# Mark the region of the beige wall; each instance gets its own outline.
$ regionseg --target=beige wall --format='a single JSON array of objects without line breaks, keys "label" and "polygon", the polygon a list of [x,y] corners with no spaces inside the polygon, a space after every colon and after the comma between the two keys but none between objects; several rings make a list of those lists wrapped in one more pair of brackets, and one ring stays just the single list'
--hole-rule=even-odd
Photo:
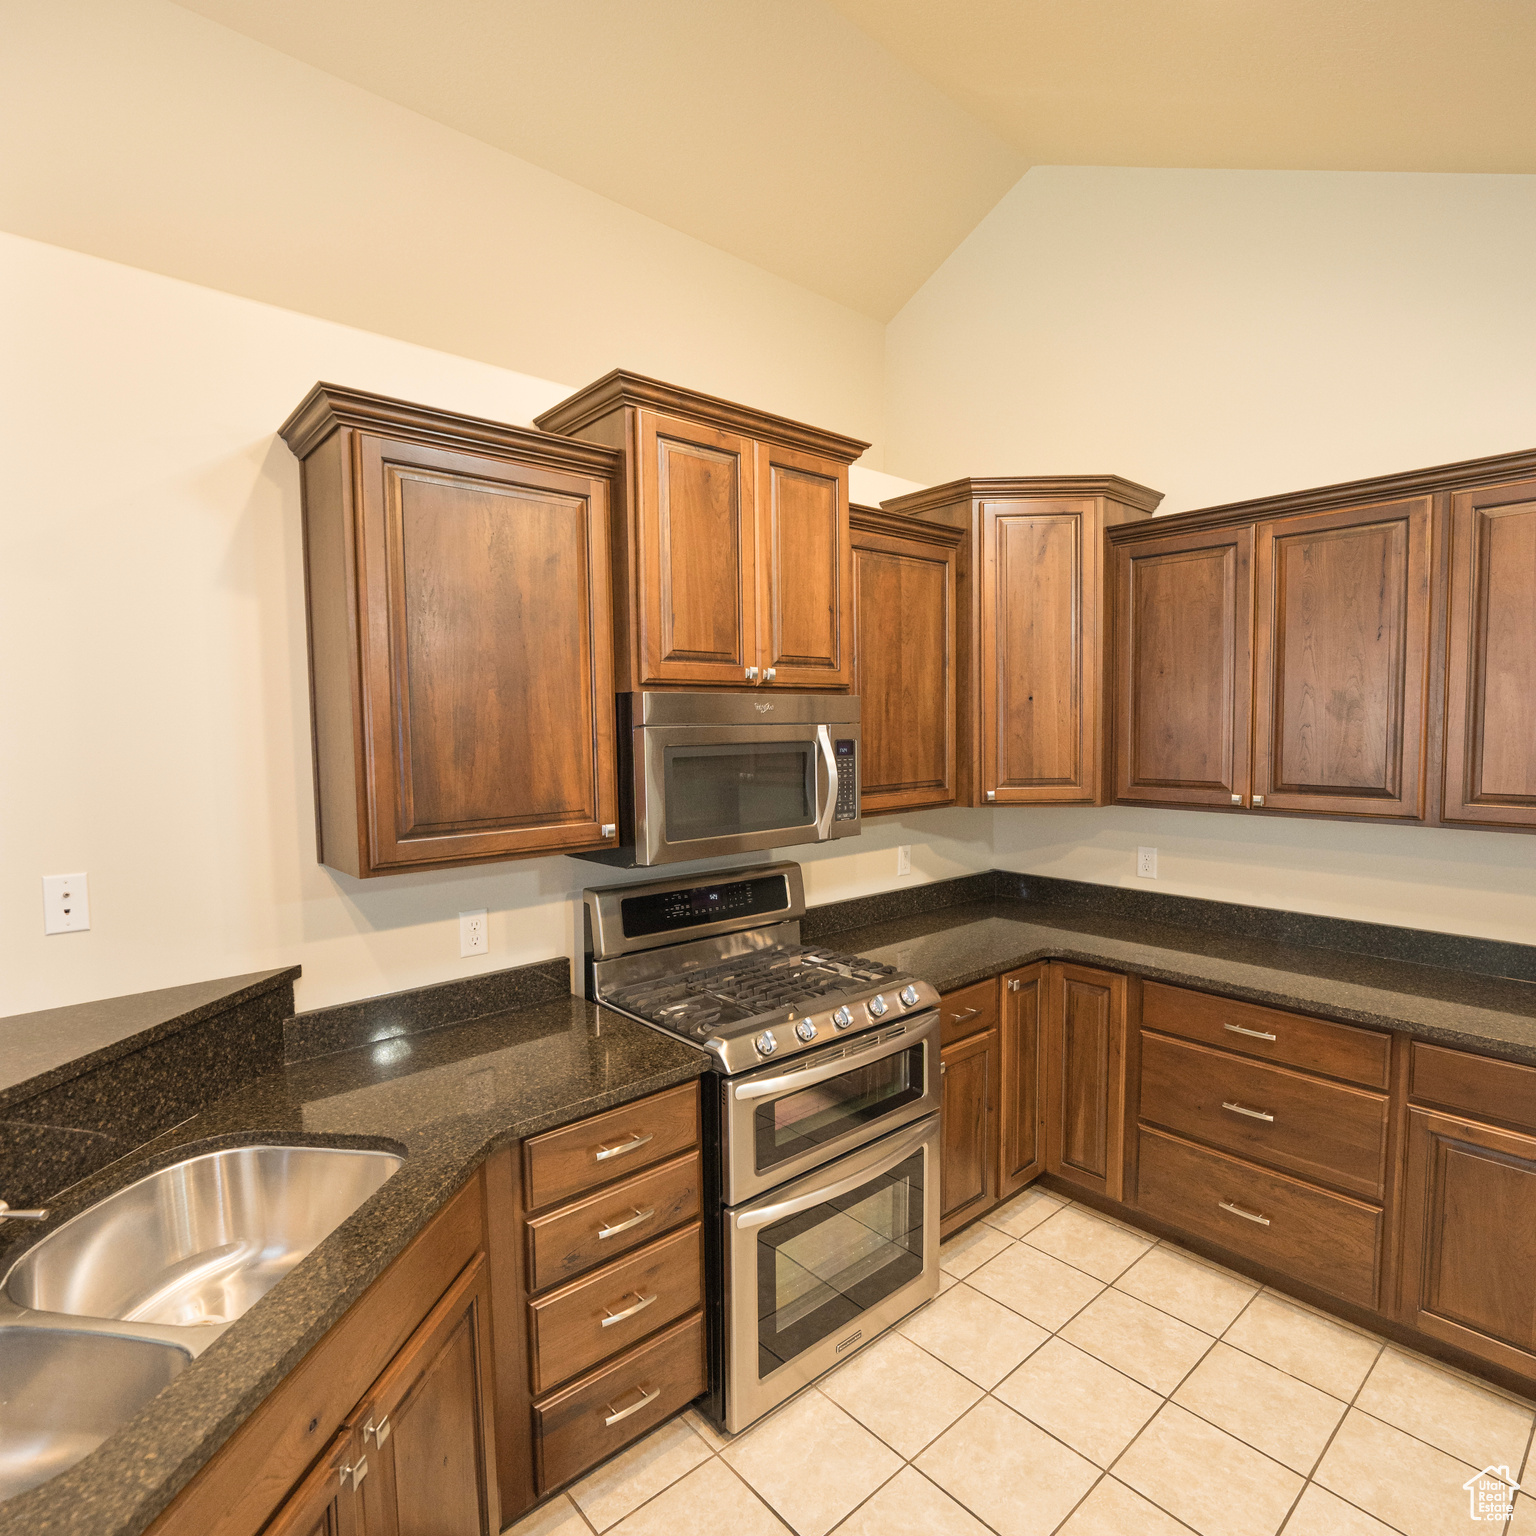
[{"label": "beige wall", "polygon": [[0,7],[0,229],[535,375],[583,384],[620,365],[880,443],[882,324],[499,150],[306,65],[164,0],[6,0]]},{"label": "beige wall", "polygon": [[1042,168],[1029,171],[887,327],[887,469],[931,483],[962,474],[1116,472],[1165,492],[1164,513],[1536,445],[1536,177]]},{"label": "beige wall", "polygon": [[[0,287],[8,317],[0,364],[0,439],[8,469],[0,568],[0,804],[0,1015],[271,966],[302,963],[301,1006],[315,1006],[577,950],[575,892],[620,876],[564,857],[359,883],[315,863],[297,464],[273,431],[317,377],[523,424],[569,387],[11,236],[0,236]],[[894,845],[913,844],[913,881],[989,866],[989,813],[953,812],[876,825],[853,849],[809,850],[806,887],[817,902],[896,884]],[[89,875],[93,926],[85,933],[43,936],[40,876],[84,869]],[[458,958],[457,912],[489,908],[491,955],[471,961]],[[869,501],[910,488],[908,483],[855,468],[854,493]]]},{"label": "beige wall", "polygon": [[[887,333],[889,469],[931,482],[961,474],[1115,471],[1166,492],[1165,512],[1536,445],[1536,177],[1312,174],[1048,168],[1029,172],[892,322]],[[1520,835],[1114,808],[1098,810],[998,810],[993,824],[999,866],[1115,884],[1536,943],[1536,839]],[[1133,872],[1138,845],[1159,848],[1159,880],[1140,883]]]}]

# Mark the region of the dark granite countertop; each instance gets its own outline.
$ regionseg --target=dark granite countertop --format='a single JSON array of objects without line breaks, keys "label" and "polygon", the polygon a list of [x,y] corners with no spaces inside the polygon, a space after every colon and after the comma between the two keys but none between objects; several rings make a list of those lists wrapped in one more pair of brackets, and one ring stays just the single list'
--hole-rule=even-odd
[{"label": "dark granite countertop", "polygon": [[203,1021],[207,1017],[291,982],[300,972],[293,966],[0,1018],[0,1113],[16,1097],[29,1097]]},{"label": "dark granite countertop", "polygon": [[1150,921],[1138,917],[1024,900],[993,898],[824,933],[825,942],[893,964],[947,992],[1042,959],[1058,959],[1135,973],[1145,978],[1210,991],[1345,1022],[1404,1032],[1445,1046],[1465,1048],[1536,1065],[1536,983],[1399,959]]},{"label": "dark granite countertop", "polygon": [[[147,1526],[495,1148],[698,1076],[708,1067],[705,1053],[583,1000],[567,996],[516,1011],[289,1064],[216,1101],[197,1115],[70,1190],[45,1230],[108,1193],[190,1152],[275,1139],[288,1143],[370,1146],[406,1152],[404,1165],[387,1183],[130,1422],[72,1469],[0,1505],[0,1536],[134,1536]],[[0,1253],[0,1272],[41,1234],[33,1228]]]}]

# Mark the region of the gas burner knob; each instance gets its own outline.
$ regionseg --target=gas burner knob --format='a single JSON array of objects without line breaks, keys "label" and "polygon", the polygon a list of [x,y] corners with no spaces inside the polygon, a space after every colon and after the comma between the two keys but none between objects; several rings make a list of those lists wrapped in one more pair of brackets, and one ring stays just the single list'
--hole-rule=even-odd
[{"label": "gas burner knob", "polygon": [[816,1037],[817,1031],[815,1024],[807,1019],[799,1022],[795,1027],[795,1034],[803,1042],[808,1043]]},{"label": "gas burner knob", "polygon": [[871,1015],[878,1018],[884,1015],[889,1008],[883,995],[877,995],[868,1002],[868,1010]]},{"label": "gas burner knob", "polygon": [[761,1033],[754,1041],[755,1048],[761,1056],[770,1056],[778,1049],[778,1043],[773,1032],[769,1030]]},{"label": "gas burner knob", "polygon": [[838,1030],[846,1029],[853,1023],[853,1016],[848,1006],[840,1006],[832,1013],[832,1021]]},{"label": "gas burner knob", "polygon": [[915,1006],[919,1000],[919,995],[915,986],[908,984],[902,988],[899,994],[900,1000],[905,1007]]}]

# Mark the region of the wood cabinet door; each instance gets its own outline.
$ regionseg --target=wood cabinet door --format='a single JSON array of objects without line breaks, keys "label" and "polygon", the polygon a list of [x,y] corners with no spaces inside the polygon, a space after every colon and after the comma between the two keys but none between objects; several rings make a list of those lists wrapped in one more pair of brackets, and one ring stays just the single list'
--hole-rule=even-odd
[{"label": "wood cabinet door", "polygon": [[757,568],[755,502],[756,444],[732,433],[642,410],[637,418],[640,656],[644,683],[748,685],[747,669],[757,665]]},{"label": "wood cabinet door", "polygon": [[1050,967],[1050,989],[1045,1031],[1045,1082],[1046,1170],[1114,1199],[1122,1198],[1124,1162],[1125,1078],[1125,1043],[1127,1012],[1127,977],[1076,965],[1053,963]]},{"label": "wood cabinet door", "polygon": [[1220,806],[1245,805],[1249,791],[1252,700],[1253,527],[1241,526],[1136,541],[1113,547],[1113,754],[1115,799],[1140,803]]},{"label": "wood cabinet door", "polygon": [[761,444],[757,448],[756,511],[760,683],[781,688],[848,688],[853,672],[852,575],[846,465],[775,445]]},{"label": "wood cabinet door", "polygon": [[616,816],[612,688],[612,639],[608,576],[608,487],[605,481],[359,434],[362,545],[358,555],[369,862],[368,873],[596,845]]},{"label": "wood cabinet door", "polygon": [[407,1342],[355,1414],[370,1469],[357,1488],[361,1536],[495,1536],[501,1525],[494,1470],[487,1268],[483,1254],[470,1263]]},{"label": "wood cabinet door", "polygon": [[1042,1132],[1040,1094],[1043,1058],[1043,1027],[1048,1004],[1049,966],[1043,962],[1001,977],[1001,1156],[998,1196],[1004,1199],[1028,1183],[1045,1168],[1045,1150]]},{"label": "wood cabinet door", "polygon": [[1536,1138],[1410,1107],[1408,1114],[1401,1280],[1401,1320],[1424,1333],[1526,1376],[1536,1374]]},{"label": "wood cabinet door", "polygon": [[957,727],[956,612],[957,530],[939,529],[936,540],[855,527],[853,537],[854,655],[853,690],[860,699],[862,740],[862,815],[954,804],[956,797],[956,731]]},{"label": "wood cabinet door", "polygon": [[942,1049],[942,1089],[941,1237],[964,1225],[997,1203],[997,1105],[999,1097],[1000,1053],[999,1031],[990,1030]]},{"label": "wood cabinet door", "polygon": [[1421,498],[1280,519],[1258,525],[1256,546],[1255,739],[1252,804],[1269,808],[1355,816],[1422,817],[1428,655],[1431,498]]},{"label": "wood cabinet door", "polygon": [[285,1500],[262,1531],[262,1536],[359,1536],[358,1511],[352,1479],[361,1456],[360,1431],[350,1422],[339,1431],[314,1467]]},{"label": "wood cabinet door", "polygon": [[1459,492],[1452,497],[1443,816],[1446,820],[1494,826],[1536,827],[1536,480]]},{"label": "wood cabinet door", "polygon": [[1084,640],[1097,616],[1086,611],[1092,588],[1084,566],[1097,563],[1097,549],[1088,550],[1084,524],[1091,514],[1090,504],[1070,501],[1000,501],[982,503],[982,567],[980,635],[980,767],[982,800],[999,804],[1078,802],[1093,799],[1095,778],[1092,761],[1094,703],[1086,686]]}]

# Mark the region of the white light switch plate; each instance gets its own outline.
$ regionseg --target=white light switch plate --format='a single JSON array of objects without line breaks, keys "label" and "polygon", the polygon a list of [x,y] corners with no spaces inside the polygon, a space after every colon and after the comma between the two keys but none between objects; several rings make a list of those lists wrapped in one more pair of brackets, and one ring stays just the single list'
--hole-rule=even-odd
[{"label": "white light switch plate", "polygon": [[1157,849],[1152,847],[1139,847],[1137,859],[1137,876],[1144,878],[1157,878]]},{"label": "white light switch plate", "polygon": [[459,913],[461,956],[474,956],[488,953],[488,940],[487,911],[483,910]]},{"label": "white light switch plate", "polygon": [[911,845],[900,845],[897,849],[897,876],[909,876],[911,872]]},{"label": "white light switch plate", "polygon": [[73,874],[42,877],[45,924],[45,935],[87,930],[90,926],[87,875],[83,872]]}]

